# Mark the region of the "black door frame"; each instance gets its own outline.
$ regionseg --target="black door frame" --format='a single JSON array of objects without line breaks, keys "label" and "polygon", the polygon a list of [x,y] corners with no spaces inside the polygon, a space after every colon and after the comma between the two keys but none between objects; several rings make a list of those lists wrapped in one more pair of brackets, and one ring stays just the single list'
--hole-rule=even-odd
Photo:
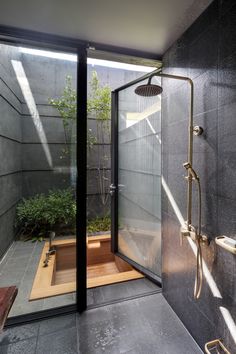
[{"label": "black door frame", "polygon": [[161,278],[149,270],[127,257],[120,253],[118,247],[118,233],[119,229],[118,222],[118,207],[119,205],[118,200],[119,182],[118,178],[119,166],[118,146],[119,140],[119,121],[118,117],[119,107],[119,93],[124,90],[148,78],[155,73],[160,72],[161,69],[157,69],[116,89],[112,91],[112,118],[111,127],[112,125],[111,133],[112,139],[111,156],[112,160],[111,167],[112,165],[111,174],[111,210],[112,228],[111,226],[112,243],[111,241],[112,252],[130,264],[159,286],[161,286],[162,282]]}]

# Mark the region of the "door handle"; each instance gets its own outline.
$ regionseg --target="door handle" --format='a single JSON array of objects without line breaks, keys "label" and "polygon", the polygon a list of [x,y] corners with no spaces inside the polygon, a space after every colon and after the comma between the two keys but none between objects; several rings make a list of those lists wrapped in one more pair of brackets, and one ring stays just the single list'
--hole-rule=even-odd
[{"label": "door handle", "polygon": [[113,184],[111,184],[110,187],[110,191],[109,192],[111,196],[114,196],[116,190],[116,186]]},{"label": "door handle", "polygon": [[118,191],[121,192],[124,190],[125,186],[124,184],[118,184]]}]

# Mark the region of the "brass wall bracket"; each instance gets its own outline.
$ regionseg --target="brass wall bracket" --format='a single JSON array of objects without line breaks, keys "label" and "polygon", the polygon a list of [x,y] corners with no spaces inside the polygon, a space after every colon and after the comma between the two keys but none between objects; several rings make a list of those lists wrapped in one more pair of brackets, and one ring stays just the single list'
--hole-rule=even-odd
[{"label": "brass wall bracket", "polygon": [[183,240],[185,237],[189,237],[193,240],[196,241],[196,232],[195,230],[192,226],[188,227],[191,229],[189,231],[186,225],[186,228],[185,226],[180,228],[180,244],[182,247],[183,241]]},{"label": "brass wall bracket", "polygon": [[203,235],[201,235],[201,240],[200,241],[203,246],[209,246],[210,245],[210,241],[208,237],[209,236]]},{"label": "brass wall bracket", "polygon": [[[199,238],[202,245],[209,246],[209,238],[205,235],[198,235],[196,230],[191,224],[190,226],[190,230],[188,230],[187,226],[185,227],[181,227],[180,229],[180,233],[181,239],[182,241],[184,237],[190,237],[193,241],[197,241]],[[182,242],[181,243],[182,245]]]},{"label": "brass wall bracket", "polygon": [[214,349],[216,350],[215,353],[219,353],[219,348],[223,353],[227,354],[231,354],[226,348],[223,344],[220,338],[215,340],[211,341],[205,344],[205,350],[206,354],[212,354],[214,353],[210,350]]},{"label": "brass wall bracket", "polygon": [[199,136],[203,134],[204,131],[202,127],[200,126],[195,126],[193,129],[193,133],[195,136]]}]

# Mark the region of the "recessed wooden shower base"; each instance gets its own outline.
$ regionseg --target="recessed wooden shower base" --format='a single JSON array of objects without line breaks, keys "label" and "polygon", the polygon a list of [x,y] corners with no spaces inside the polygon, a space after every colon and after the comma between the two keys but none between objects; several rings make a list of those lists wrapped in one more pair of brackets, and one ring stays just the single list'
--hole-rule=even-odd
[{"label": "recessed wooden shower base", "polygon": [[[47,241],[44,246],[33,285],[29,300],[36,300],[53,296],[69,293],[76,291],[76,243],[75,239],[70,239],[66,240],[58,240],[53,242],[56,252],[50,256],[48,267],[44,267],[44,260],[50,244]],[[111,239],[110,235],[104,235],[100,236],[91,236],[87,238],[87,288],[90,288],[141,278],[144,276],[137,271],[129,264],[113,254],[110,250]]]}]

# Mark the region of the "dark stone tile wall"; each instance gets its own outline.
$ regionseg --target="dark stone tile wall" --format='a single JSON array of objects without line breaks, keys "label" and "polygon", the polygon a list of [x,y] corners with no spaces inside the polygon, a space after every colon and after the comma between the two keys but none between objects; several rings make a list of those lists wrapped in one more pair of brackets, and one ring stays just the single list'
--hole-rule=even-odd
[{"label": "dark stone tile wall", "polygon": [[[203,232],[211,238],[211,245],[203,250],[203,255],[209,274],[204,279],[204,286],[200,300],[194,300],[193,293],[196,264],[196,259],[188,241],[184,239],[183,246],[180,246],[179,238],[180,224],[174,209],[163,187],[162,196],[163,293],[165,297],[201,347],[208,341],[221,337],[230,351],[236,354],[236,257],[215,245],[214,237],[224,234],[236,239],[236,141],[235,137],[236,119],[236,96],[235,92],[236,66],[236,2],[228,0],[215,0],[209,7],[171,48],[165,53],[163,72],[191,77],[194,83],[194,124],[204,127],[204,135],[194,138],[194,167],[201,179],[203,211],[202,220]],[[187,149],[189,89],[188,84],[172,80],[163,79],[162,122],[163,160],[163,176],[183,218],[186,219],[186,182],[183,177],[186,173],[181,164],[187,160]],[[193,225],[197,223],[197,191],[194,185],[193,192]]]},{"label": "dark stone tile wall", "polygon": [[21,199],[22,193],[21,152],[21,102],[22,98],[18,84],[15,78],[15,75],[11,60],[18,60],[19,56],[18,49],[0,44],[0,49],[1,53],[0,58],[0,162],[0,188],[1,192],[0,205],[0,259],[12,242],[16,231],[14,227],[15,213],[15,209],[17,202]]}]

